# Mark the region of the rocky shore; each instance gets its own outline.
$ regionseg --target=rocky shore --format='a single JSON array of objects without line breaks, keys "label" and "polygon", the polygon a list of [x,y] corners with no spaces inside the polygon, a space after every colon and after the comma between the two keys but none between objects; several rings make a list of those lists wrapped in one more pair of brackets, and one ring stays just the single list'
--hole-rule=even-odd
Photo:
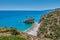
[{"label": "rocky shore", "polygon": [[[19,40],[19,39],[24,40],[60,40],[60,9],[56,9],[58,10],[54,10],[54,11],[47,14],[41,17],[40,21],[37,23],[34,22],[34,18],[31,18],[24,21],[24,23],[29,24],[33,24],[33,26],[31,28],[24,32],[21,32],[14,28],[0,28],[0,38],[3,37],[5,37],[7,40],[7,37],[12,36],[14,36],[14,39],[12,40],[14,40],[18,39]],[[9,38],[8,40],[10,40]],[[17,37],[18,37],[19,38],[17,38]],[[15,38],[16,38],[16,39],[15,39]]]}]

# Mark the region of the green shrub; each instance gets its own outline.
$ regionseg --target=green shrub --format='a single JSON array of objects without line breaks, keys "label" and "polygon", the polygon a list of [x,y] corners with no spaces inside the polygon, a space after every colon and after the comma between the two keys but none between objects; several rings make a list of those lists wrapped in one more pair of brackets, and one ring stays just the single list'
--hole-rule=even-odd
[{"label": "green shrub", "polygon": [[16,30],[17,29],[12,28],[11,27],[10,31],[12,35],[19,35],[21,33]]},{"label": "green shrub", "polygon": [[[48,16],[44,17],[45,18],[42,22],[40,26],[39,30],[42,31],[43,35],[47,38],[51,38],[51,39],[55,40],[59,38],[60,38],[60,24],[59,26],[60,22],[60,11],[56,11],[52,12],[46,15]],[[49,31],[50,32],[49,35],[48,33]],[[50,34],[51,33],[54,32],[52,33],[54,34]]]},{"label": "green shrub", "polygon": [[16,36],[7,36],[9,37],[5,36],[2,36],[1,38],[0,36],[0,40],[27,40],[25,38]]}]

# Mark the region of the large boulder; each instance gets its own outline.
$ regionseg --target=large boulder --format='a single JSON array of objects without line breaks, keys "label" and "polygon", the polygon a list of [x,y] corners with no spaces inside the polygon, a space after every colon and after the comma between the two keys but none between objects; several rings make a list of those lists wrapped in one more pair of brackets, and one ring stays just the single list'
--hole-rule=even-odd
[{"label": "large boulder", "polygon": [[25,19],[24,23],[29,24],[35,23],[34,22],[34,18],[30,18],[26,20]]}]

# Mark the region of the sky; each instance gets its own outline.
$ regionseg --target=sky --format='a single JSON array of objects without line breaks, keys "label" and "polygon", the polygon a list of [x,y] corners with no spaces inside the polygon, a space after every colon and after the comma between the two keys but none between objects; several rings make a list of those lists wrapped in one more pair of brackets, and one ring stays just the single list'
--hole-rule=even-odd
[{"label": "sky", "polygon": [[44,10],[51,9],[60,8],[60,0],[0,0],[0,10]]}]

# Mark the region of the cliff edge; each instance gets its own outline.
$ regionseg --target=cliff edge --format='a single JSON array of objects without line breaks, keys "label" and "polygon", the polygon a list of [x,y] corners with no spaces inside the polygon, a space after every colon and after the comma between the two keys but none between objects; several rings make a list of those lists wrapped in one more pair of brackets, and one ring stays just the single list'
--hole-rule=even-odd
[{"label": "cliff edge", "polygon": [[41,23],[38,33],[38,37],[45,38],[52,40],[60,40],[60,9],[58,10],[54,10],[54,11],[47,14],[41,17],[40,23]]}]

